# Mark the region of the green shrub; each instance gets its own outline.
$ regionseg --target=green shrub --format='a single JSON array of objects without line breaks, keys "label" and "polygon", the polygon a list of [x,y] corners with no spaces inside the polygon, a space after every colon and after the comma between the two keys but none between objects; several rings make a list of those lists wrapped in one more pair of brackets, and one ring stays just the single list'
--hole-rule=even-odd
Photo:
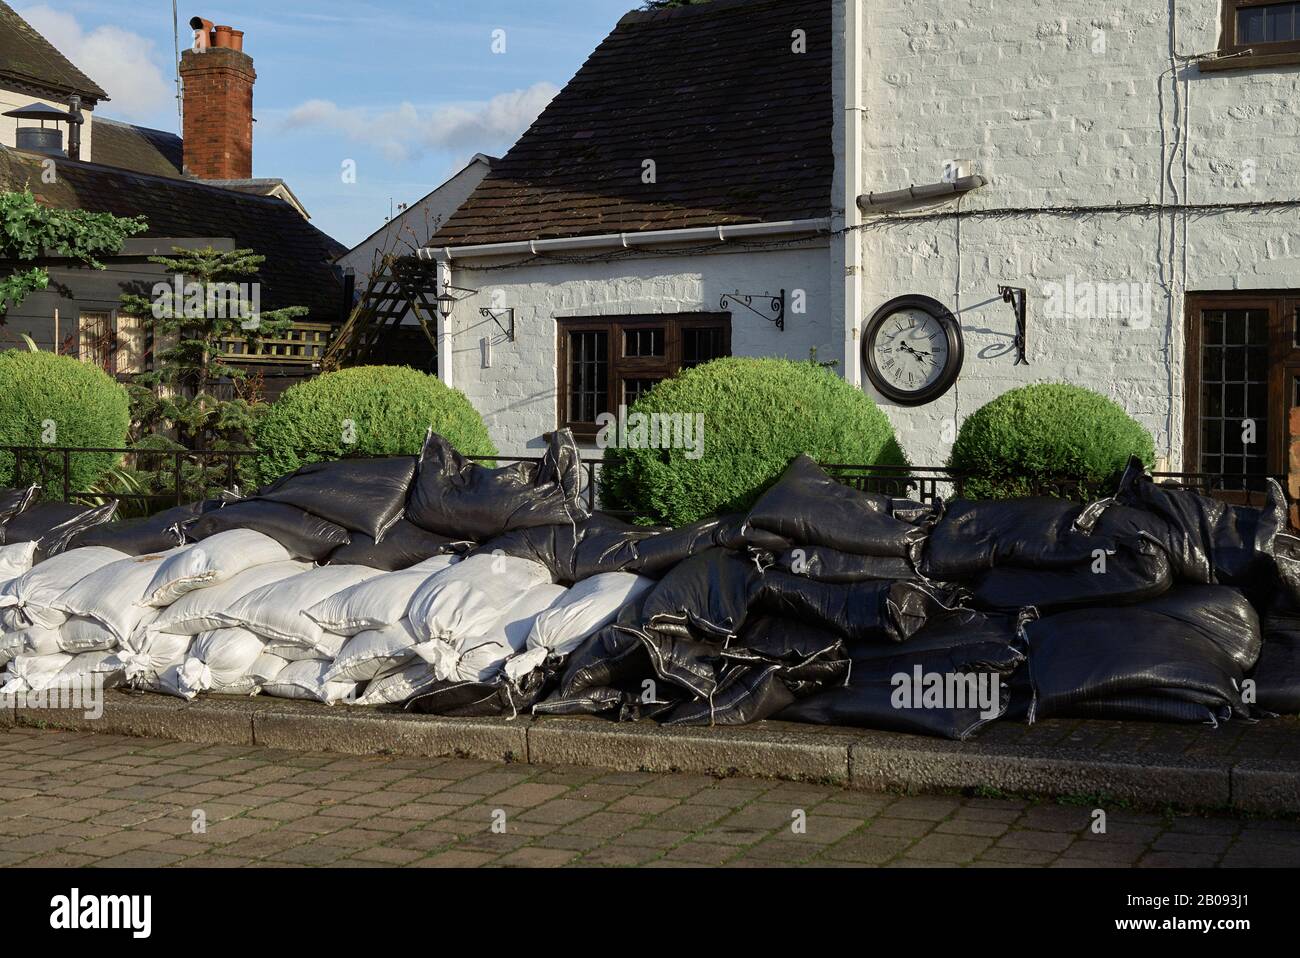
[{"label": "green shrub", "polygon": [[[90,448],[124,448],[130,423],[128,396],[124,388],[99,368],[68,357],[48,352],[0,351],[0,446],[44,446]],[[39,465],[33,453],[24,455],[19,475],[15,475],[15,455],[0,452],[0,486],[44,482],[46,498],[62,498],[64,476],[63,456],[52,453],[41,455]],[[117,464],[118,455],[85,453],[70,455],[68,477],[70,492],[87,491]]]},{"label": "green shrub", "polygon": [[825,464],[907,465],[888,419],[867,395],[815,363],[773,359],[718,359],[659,384],[632,406],[631,413],[704,413],[702,454],[692,460],[686,450],[608,448],[600,487],[607,507],[631,511],[642,522],[684,525],[712,515],[744,510],[783,473],[793,458],[805,452]]},{"label": "green shrub", "polygon": [[464,455],[490,456],[497,455],[482,418],[463,393],[448,388],[437,378],[406,367],[373,366],[352,368],[330,373],[288,389],[257,424],[260,481],[267,482],[298,469],[306,463],[352,456],[417,455],[431,426]]},{"label": "green shrub", "polygon": [[1117,403],[1089,389],[1065,384],[1043,384],[1024,387],[1003,394],[971,415],[961,427],[948,466],[970,475],[964,491],[967,498],[1011,498],[1035,494],[1035,481],[1061,478],[1082,482],[1099,492],[1105,492],[1108,483],[1122,471],[1131,456],[1137,455],[1149,467],[1154,463],[1155,451],[1153,436],[1123,410]]}]

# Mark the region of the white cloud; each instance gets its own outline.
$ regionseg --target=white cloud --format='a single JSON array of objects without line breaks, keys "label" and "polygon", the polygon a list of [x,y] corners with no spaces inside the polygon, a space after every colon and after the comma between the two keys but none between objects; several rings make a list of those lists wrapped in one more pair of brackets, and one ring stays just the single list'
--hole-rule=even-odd
[{"label": "white cloud", "polygon": [[319,99],[309,100],[290,111],[282,122],[283,129],[322,129],[335,131],[354,141],[367,143],[379,149],[390,161],[399,162],[410,159],[412,153],[424,147],[462,153],[499,151],[509,146],[537,117],[560,90],[554,84],[541,82],[527,89],[501,94],[486,102],[444,105],[423,110],[406,101],[395,108],[376,112],[362,108],[342,108],[332,101]]},{"label": "white cloud", "polygon": [[84,31],[73,15],[56,11],[44,4],[19,10],[19,14],[65,56],[107,92],[112,101],[105,108],[112,116],[135,120],[155,120],[175,99],[174,81],[167,79],[158,64],[154,43],[140,35],[114,26],[100,26],[88,32]]}]

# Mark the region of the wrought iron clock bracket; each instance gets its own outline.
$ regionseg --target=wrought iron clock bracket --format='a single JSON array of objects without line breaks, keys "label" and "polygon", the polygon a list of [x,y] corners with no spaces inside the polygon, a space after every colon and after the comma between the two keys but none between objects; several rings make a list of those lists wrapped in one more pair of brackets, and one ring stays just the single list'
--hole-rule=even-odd
[{"label": "wrought iron clock bracket", "polygon": [[[506,336],[508,342],[516,342],[515,312],[513,308],[496,310],[483,306],[479,311],[481,316],[492,319]],[[508,326],[502,323],[503,317],[508,317]]]},{"label": "wrought iron clock bracket", "polygon": [[[782,289],[778,295],[766,294],[746,294],[739,292],[724,294],[721,299],[721,308],[725,311],[733,305],[742,307],[774,324],[778,330],[785,331],[786,301],[786,290]],[[753,305],[755,301],[767,301],[768,310],[766,311]]]},{"label": "wrought iron clock bracket", "polygon": [[998,290],[1004,301],[1012,306],[1016,317],[1016,331],[1014,343],[1017,354],[1016,366],[1023,365],[1030,365],[1027,359],[1027,289],[1018,287],[999,286]]}]

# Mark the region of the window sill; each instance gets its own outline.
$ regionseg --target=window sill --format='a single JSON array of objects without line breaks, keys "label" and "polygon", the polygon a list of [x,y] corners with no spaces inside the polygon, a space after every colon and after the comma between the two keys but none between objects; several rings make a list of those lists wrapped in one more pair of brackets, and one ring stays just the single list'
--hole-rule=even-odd
[{"label": "window sill", "polygon": [[1227,56],[1217,59],[1209,59],[1197,61],[1201,72],[1218,72],[1237,71],[1294,65],[1300,65],[1300,50],[1266,54],[1254,54],[1247,56]]}]

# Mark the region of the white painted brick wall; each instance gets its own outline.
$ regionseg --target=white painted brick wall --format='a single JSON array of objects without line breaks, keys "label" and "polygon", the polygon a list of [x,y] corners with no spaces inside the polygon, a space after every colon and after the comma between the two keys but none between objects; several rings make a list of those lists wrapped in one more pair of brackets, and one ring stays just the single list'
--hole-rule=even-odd
[{"label": "white painted brick wall", "polygon": [[[454,360],[453,385],[465,392],[485,418],[491,434],[503,455],[528,455],[542,445],[541,435],[557,427],[557,317],[719,312],[722,294],[737,291],[753,293],[806,290],[807,313],[787,315],[785,331],[742,309],[732,308],[732,353],[738,356],[780,356],[807,360],[810,348],[817,348],[819,361],[843,361],[842,327],[831,302],[827,244],[824,239],[808,247],[758,251],[737,249],[679,257],[641,257],[600,264],[518,266],[507,270],[476,270],[454,263],[451,284],[480,291],[457,306],[449,325]],[[492,320],[479,316],[480,306],[514,307],[517,341],[509,343]],[[483,369],[481,340],[492,339],[492,368]]]},{"label": "white painted brick wall", "polygon": [[[865,231],[862,257],[865,312],[905,293],[925,293],[961,310],[968,360],[957,391],[919,410],[885,406],[914,462],[932,464],[945,462],[951,446],[942,439],[942,420],[967,415],[1002,392],[1026,383],[1063,380],[1095,388],[1120,402],[1156,435],[1158,454],[1175,468],[1182,462],[1184,306],[1180,285],[1191,291],[1300,288],[1300,213],[1294,211],[1195,215],[1189,219],[1187,247],[1173,247],[1178,279],[1168,296],[1161,285],[1160,226],[1156,216],[1062,218],[1041,216],[962,221],[960,258],[954,222],[892,223]],[[1141,203],[1160,200],[1161,143],[1177,137],[1169,70],[1170,16],[1165,0],[1099,6],[1089,0],[900,0],[894,4],[860,3],[867,24],[863,97],[868,109],[863,193],[938,181],[944,160],[967,159],[993,183],[965,199],[964,209]],[[1300,66],[1261,70],[1206,73],[1189,69],[1188,203],[1217,203],[1300,198],[1296,145],[1300,129]],[[1070,278],[1076,282],[1147,283],[1153,291],[1152,327],[1138,330],[1117,322],[1047,317],[1044,289]],[[1194,55],[1217,48],[1219,3],[1177,0],[1176,51]],[[1029,366],[1013,367],[1013,313],[996,295],[999,283],[1029,287]],[[1173,216],[1166,215],[1163,234],[1167,260]],[[1094,52],[1095,41],[1104,35],[1105,52]],[[1181,157],[1174,179],[1182,187]],[[1253,161],[1253,182],[1242,164]]]}]

